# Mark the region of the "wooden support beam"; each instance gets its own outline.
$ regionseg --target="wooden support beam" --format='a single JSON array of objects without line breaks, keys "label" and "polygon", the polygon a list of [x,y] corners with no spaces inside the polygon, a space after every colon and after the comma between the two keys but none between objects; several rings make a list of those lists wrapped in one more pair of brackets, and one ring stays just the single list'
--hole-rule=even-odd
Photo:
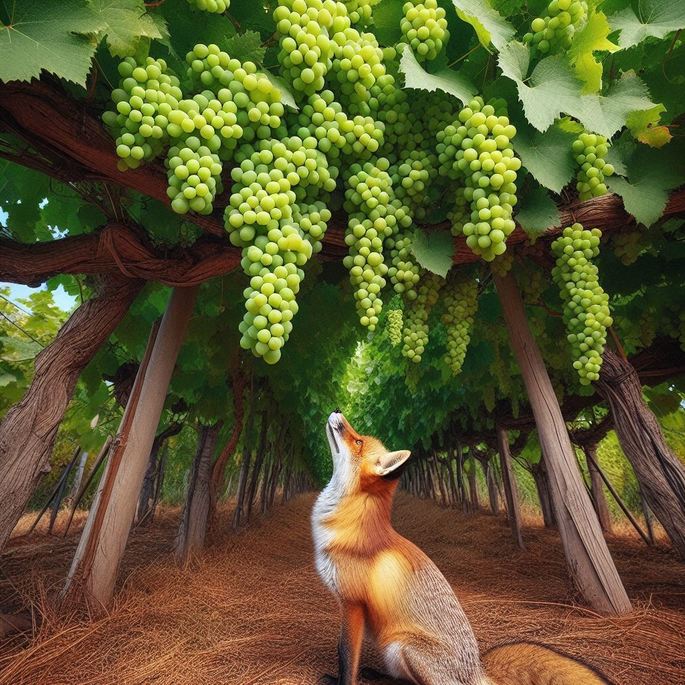
[{"label": "wooden support beam", "polygon": [[519,548],[523,550],[524,546],[521,528],[521,517],[518,493],[512,467],[512,463],[507,430],[498,425],[497,429],[498,449],[507,506],[507,513],[514,540]]}]

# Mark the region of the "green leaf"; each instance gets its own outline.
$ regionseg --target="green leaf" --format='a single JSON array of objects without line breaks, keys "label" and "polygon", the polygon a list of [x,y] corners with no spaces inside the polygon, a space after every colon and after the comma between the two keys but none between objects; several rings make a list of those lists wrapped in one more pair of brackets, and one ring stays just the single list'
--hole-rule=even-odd
[{"label": "green leaf", "polygon": [[579,107],[580,93],[580,85],[562,56],[550,56],[540,61],[535,67],[530,77],[526,78],[530,62],[530,52],[528,47],[516,41],[511,41],[501,50],[498,61],[499,66],[505,76],[515,82],[520,100],[528,121],[541,132],[545,132],[562,112],[570,113]]},{"label": "green leaf", "polygon": [[613,29],[620,31],[619,42],[620,47],[625,49],[638,44],[648,37],[663,38],[671,32],[685,28],[685,4],[678,0],[639,0],[637,14],[631,6],[618,13],[611,15],[610,20]]},{"label": "green leaf", "polygon": [[637,111],[651,109],[656,105],[651,100],[647,87],[640,78],[633,73],[625,73],[609,90],[606,96],[601,95],[583,96],[580,108],[573,108],[567,112],[575,116],[585,125],[587,129],[610,138],[624,126],[630,114]]},{"label": "green leaf", "polygon": [[515,218],[525,232],[532,237],[538,237],[549,229],[560,225],[561,218],[557,205],[546,190],[540,186],[536,186],[532,191],[525,193],[517,206],[518,210]]},{"label": "green leaf", "polygon": [[107,45],[112,55],[118,57],[132,56],[136,51],[142,39],[163,39],[167,37],[164,22],[157,22],[151,15],[146,13],[145,6],[142,0],[89,0],[89,6],[101,19],[106,26],[101,32],[101,36],[105,36]]},{"label": "green leaf", "polygon": [[405,78],[405,87],[433,92],[439,90],[454,96],[463,104],[469,102],[476,93],[475,87],[466,79],[456,72],[450,69],[444,69],[434,74],[426,72],[416,59],[410,47],[405,46],[400,62],[399,69]]},{"label": "green leaf", "polygon": [[464,21],[473,26],[482,45],[487,48],[492,43],[499,51],[515,34],[515,28],[495,10],[487,0],[452,0],[458,15]]},{"label": "green leaf", "polygon": [[571,147],[575,135],[564,130],[556,124],[544,133],[537,131],[525,124],[517,124],[517,133],[512,142],[516,153],[521,159],[523,165],[542,186],[558,193],[566,186],[572,177],[575,169],[575,163],[572,156]]},{"label": "green leaf", "polygon": [[263,61],[266,50],[262,45],[262,40],[260,34],[255,31],[250,30],[243,33],[237,33],[226,40],[223,45],[226,52],[232,57],[238,59],[242,62],[249,61],[260,63]]},{"label": "green leaf", "polygon": [[299,112],[299,107],[289,86],[285,80],[279,76],[268,70],[264,69],[263,71],[268,77],[271,82],[279,88],[280,92],[280,99],[283,104]]},{"label": "green leaf", "polygon": [[667,144],[673,137],[667,125],[659,126],[661,115],[666,109],[663,104],[659,104],[650,109],[631,113],[628,117],[626,122],[627,126],[634,138],[643,143],[655,148],[660,148]]},{"label": "green leaf", "polygon": [[23,0],[19,2],[4,0],[3,4],[9,20],[8,25],[0,24],[0,81],[28,81],[39,76],[45,71],[80,85],[85,85],[96,43],[89,37],[106,28],[106,23],[81,0],[63,0],[57,3],[46,0]]},{"label": "green leaf", "polygon": [[396,0],[381,0],[381,2],[373,8],[373,32],[381,45],[392,45],[398,42],[402,39],[402,33],[400,27],[400,23],[404,15],[403,8],[403,3]]},{"label": "green leaf", "polygon": [[601,90],[603,68],[601,62],[595,58],[594,51],[614,52],[620,48],[607,39],[612,30],[605,14],[601,12],[592,11],[585,26],[574,37],[568,54],[577,76],[584,84],[583,93],[593,93]]},{"label": "green leaf", "polygon": [[450,232],[440,230],[426,231],[416,230],[412,244],[412,251],[418,262],[422,267],[444,278],[451,267],[454,248],[454,242]]}]

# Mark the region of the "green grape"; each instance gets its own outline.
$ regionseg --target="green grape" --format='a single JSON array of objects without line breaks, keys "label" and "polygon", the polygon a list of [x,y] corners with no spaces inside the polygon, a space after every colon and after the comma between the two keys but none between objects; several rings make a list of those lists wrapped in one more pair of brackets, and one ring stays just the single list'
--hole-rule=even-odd
[{"label": "green grape", "polygon": [[497,257],[491,262],[491,269],[493,273],[501,277],[507,276],[512,267],[514,262],[514,258],[512,253],[508,251]]},{"label": "green grape", "polygon": [[602,355],[606,341],[606,330],[612,323],[608,303],[608,296],[601,287],[598,281],[598,270],[591,260],[598,255],[601,232],[598,228],[587,230],[577,223],[564,229],[562,235],[552,243],[552,251],[556,259],[556,264],[552,271],[552,277],[559,289],[564,307],[563,316],[568,332],[567,338],[572,348],[575,359],[573,365],[579,375],[581,384],[588,385],[593,381],[598,379],[602,361]]},{"label": "green grape", "polygon": [[612,165],[606,162],[606,157],[611,143],[603,136],[595,134],[584,132],[572,143],[572,150],[576,161],[580,167],[577,177],[577,188],[581,201],[604,195],[608,192],[605,182],[605,177],[613,175],[614,169]]},{"label": "green grape", "polygon": [[530,45],[534,55],[544,55],[569,50],[575,35],[586,23],[588,16],[588,2],[584,0],[552,0],[547,7],[546,13],[542,16],[535,18],[531,23],[531,32],[524,34],[524,43]]},{"label": "green grape", "polygon": [[435,59],[449,39],[445,9],[437,5],[437,0],[423,0],[423,2],[416,2],[412,0],[403,5],[403,16],[400,25],[404,38],[409,45],[419,61]]},{"label": "green grape", "polygon": [[311,204],[299,203],[295,204],[293,208],[293,221],[301,230],[312,245],[314,255],[322,250],[322,240],[327,228],[327,224],[331,217],[331,212],[320,200]]},{"label": "green grape", "polygon": [[170,199],[173,211],[180,214],[185,214],[191,210],[199,214],[207,215],[212,212],[212,204],[217,192],[221,191],[221,177],[222,165],[220,159],[195,136],[188,136],[184,143],[170,148],[166,160],[168,184],[167,194]]},{"label": "green grape", "polygon": [[421,275],[416,299],[408,305],[405,311],[402,354],[412,362],[419,363],[427,345],[429,330],[427,322],[432,309],[438,301],[440,290],[445,282],[443,278],[431,272],[424,271]]},{"label": "green grape", "polygon": [[391,175],[396,196],[410,207],[415,218],[420,219],[426,218],[425,204],[427,200],[428,192],[431,182],[437,176],[437,158],[434,154],[421,150],[413,150],[393,168]]},{"label": "green grape", "polygon": [[[458,120],[438,132],[436,150],[438,155],[439,175],[464,180],[464,189],[458,191],[452,229],[455,235],[463,234],[470,249],[487,261],[491,261],[506,250],[506,239],[514,231],[513,208],[516,204],[516,181],[521,162],[515,155],[511,141],[517,131],[505,115],[497,115],[493,104],[484,104],[482,98],[477,97],[460,111]],[[468,222],[464,209],[463,200],[470,203],[471,213]]]},{"label": "green grape", "polygon": [[236,106],[237,125],[242,129],[242,138],[248,141],[259,139],[270,138],[276,130],[281,129],[284,112],[280,89],[264,74],[259,72],[256,65],[251,61],[242,62],[232,58],[215,44],[198,44],[185,56],[188,67],[187,74],[194,87],[202,91],[208,90],[215,94],[222,107],[231,100]]},{"label": "green grape", "polygon": [[388,270],[388,276],[395,292],[403,295],[409,300],[415,299],[417,295],[415,287],[420,277],[420,266],[414,262],[411,246],[413,238],[410,234],[402,232],[388,238],[386,244],[390,251],[391,264]]},{"label": "green grape", "polygon": [[118,88],[113,90],[111,95],[116,111],[106,111],[103,115],[103,121],[116,139],[116,152],[119,158],[118,166],[120,170],[139,167],[144,161],[148,161],[160,155],[168,141],[167,130],[169,114],[177,107],[182,95],[179,85],[179,80],[162,59],[156,60],[150,57],[141,62],[127,56],[118,66],[118,71],[121,78]]},{"label": "green grape", "polygon": [[518,282],[524,302],[529,303],[539,303],[542,295],[548,286],[545,274],[542,269],[530,261],[527,260],[522,263],[517,264],[517,270]]},{"label": "green grape", "polygon": [[621,262],[623,264],[627,266],[636,262],[643,250],[642,235],[640,231],[627,231],[613,234],[612,240],[614,252]]},{"label": "green grape", "polygon": [[230,7],[230,0],[188,0],[189,4],[196,6],[198,9],[212,13],[223,13]]},{"label": "green grape", "polygon": [[357,24],[361,26],[365,26],[371,23],[373,10],[373,7],[377,5],[381,0],[342,0],[343,4],[346,6],[348,15],[352,24]]},{"label": "green grape", "polygon": [[399,309],[392,309],[388,311],[387,320],[387,324],[388,336],[392,346],[397,347],[402,341],[403,319],[403,314],[402,310],[398,308]]},{"label": "green grape", "polygon": [[447,351],[445,357],[445,363],[454,375],[460,374],[467,350],[477,306],[478,290],[477,282],[473,279],[455,278],[450,278],[444,293],[444,302],[445,308],[441,318],[447,333]]}]

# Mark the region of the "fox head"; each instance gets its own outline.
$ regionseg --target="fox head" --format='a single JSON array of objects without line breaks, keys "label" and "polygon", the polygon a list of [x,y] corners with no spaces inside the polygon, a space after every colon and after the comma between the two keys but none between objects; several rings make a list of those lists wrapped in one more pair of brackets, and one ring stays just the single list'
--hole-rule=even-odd
[{"label": "fox head", "polygon": [[376,438],[358,434],[341,413],[336,411],[330,415],[326,425],[326,432],[333,459],[334,477],[350,489],[371,490],[399,477],[401,471],[400,466],[405,463],[412,452],[406,450],[390,451]]}]

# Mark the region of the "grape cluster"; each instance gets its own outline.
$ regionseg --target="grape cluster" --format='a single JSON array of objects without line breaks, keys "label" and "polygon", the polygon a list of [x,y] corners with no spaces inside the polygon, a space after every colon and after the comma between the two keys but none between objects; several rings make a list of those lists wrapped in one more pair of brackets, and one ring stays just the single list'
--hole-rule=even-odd
[{"label": "grape cluster", "polygon": [[642,252],[644,248],[642,241],[642,234],[638,231],[625,231],[614,235],[612,240],[614,252],[621,262],[623,264],[627,266],[635,263]]},{"label": "grape cluster", "polygon": [[443,299],[445,308],[441,318],[447,333],[447,350],[445,358],[445,363],[454,375],[460,374],[467,350],[477,306],[478,289],[477,282],[473,279],[450,279]]},{"label": "grape cluster", "polygon": [[437,0],[423,0],[423,2],[416,2],[412,0],[403,4],[403,16],[400,26],[404,38],[420,61],[435,59],[447,42],[449,35],[445,10],[438,6]]},{"label": "grape cluster", "polygon": [[119,86],[111,92],[116,111],[108,111],[103,114],[103,121],[116,139],[116,152],[119,158],[118,165],[121,171],[130,168],[137,168],[142,162],[152,159],[161,153],[168,139],[166,133],[169,115],[182,97],[178,79],[162,59],[156,60],[150,57],[141,62],[127,56],[118,66],[118,71],[121,78]]},{"label": "grape cluster", "polygon": [[432,309],[438,301],[440,291],[446,280],[431,272],[423,272],[419,284],[417,298],[407,306],[404,325],[402,354],[412,362],[420,363],[428,341],[428,319]]},{"label": "grape cluster", "polygon": [[331,217],[331,212],[322,201],[316,201],[310,204],[299,202],[293,206],[293,223],[298,226],[312,246],[314,255],[322,250],[322,239],[327,229],[327,225]]},{"label": "grape cluster", "polygon": [[387,320],[387,324],[388,336],[392,346],[397,347],[402,341],[403,319],[403,313],[401,309],[397,308],[398,309],[392,309],[388,311]]},{"label": "grape cluster", "polygon": [[586,22],[588,15],[588,2],[584,0],[552,0],[547,7],[546,14],[536,18],[531,23],[531,32],[524,34],[524,42],[530,45],[534,51],[543,55],[569,49],[575,34]]},{"label": "grape cluster", "polygon": [[180,214],[185,214],[191,210],[204,215],[212,213],[212,204],[217,192],[221,191],[221,182],[220,178],[222,167],[219,157],[215,154],[195,136],[189,136],[182,146],[173,146],[169,149],[166,164],[168,175],[168,187],[167,192],[173,211]]},{"label": "grape cluster", "polygon": [[236,105],[237,124],[242,128],[242,137],[246,140],[269,138],[282,127],[282,119],[284,112],[280,91],[265,74],[258,72],[256,64],[249,61],[243,63],[231,57],[214,44],[197,44],[186,56],[189,78],[197,90],[209,90],[215,93],[222,105],[231,99]]},{"label": "grape cluster", "polygon": [[437,149],[440,174],[456,179],[464,178],[463,198],[470,203],[470,221],[453,223],[453,233],[457,235],[461,233],[466,236],[468,246],[487,261],[491,261],[506,250],[505,240],[516,227],[511,215],[516,202],[516,178],[522,162],[514,154],[511,139],[516,135],[516,129],[505,115],[496,116],[494,105],[484,103],[481,97],[477,97],[460,111],[458,120],[437,133]]},{"label": "grape cluster", "polygon": [[387,238],[386,244],[390,251],[390,257],[391,263],[388,269],[388,275],[395,291],[409,300],[415,299],[417,295],[415,287],[420,277],[420,268],[414,261],[411,249],[412,239],[410,234],[403,232]]},{"label": "grape cluster", "polygon": [[372,18],[373,7],[378,4],[381,0],[342,0],[347,9],[348,15],[352,24],[355,24],[363,26],[369,24]]},{"label": "grape cluster", "polygon": [[491,262],[491,271],[498,276],[503,277],[507,275],[513,266],[514,260],[514,255],[509,251],[497,257]]},{"label": "grape cluster", "polygon": [[230,7],[230,0],[188,0],[189,4],[196,6],[198,9],[212,13],[223,13]]},{"label": "grape cluster", "polygon": [[577,188],[580,200],[586,200],[606,194],[608,190],[605,184],[605,177],[613,175],[614,169],[612,165],[606,162],[606,158],[610,145],[606,138],[600,135],[584,132],[572,143],[572,150],[576,161],[580,168],[577,177]]},{"label": "grape cluster", "polygon": [[396,196],[411,208],[414,218],[421,219],[425,217],[425,209],[424,205],[431,180],[437,175],[436,156],[424,150],[417,149],[410,152],[392,171],[392,179]]},{"label": "grape cluster", "polygon": [[562,235],[552,243],[552,251],[557,260],[552,272],[553,279],[559,288],[564,307],[563,315],[575,359],[573,366],[578,372],[581,384],[588,385],[599,378],[603,350],[606,342],[606,330],[612,323],[608,303],[608,296],[601,287],[598,281],[598,270],[591,260],[598,255],[601,232],[598,228],[587,230],[577,223],[564,229]]}]

